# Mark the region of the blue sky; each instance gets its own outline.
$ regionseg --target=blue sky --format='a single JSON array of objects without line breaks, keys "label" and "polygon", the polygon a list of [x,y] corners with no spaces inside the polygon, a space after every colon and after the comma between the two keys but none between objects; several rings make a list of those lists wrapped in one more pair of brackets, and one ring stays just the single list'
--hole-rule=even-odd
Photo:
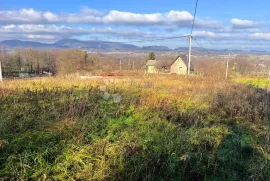
[{"label": "blue sky", "polygon": [[[177,37],[189,34],[194,11],[195,0],[150,0],[146,1],[140,0],[133,1],[115,0],[111,1],[97,0],[79,0],[73,1],[65,0],[49,0],[45,1],[29,0],[0,0],[0,40],[9,39],[16,39],[46,42],[54,42],[60,39],[67,38],[75,38],[85,40],[106,40],[113,41],[130,42],[138,40],[144,40],[146,42],[132,43],[140,46],[156,44],[157,45],[165,45],[174,48],[180,46],[187,46],[187,39],[182,39],[168,40],[152,42],[146,40],[153,39],[171,37]],[[257,1],[231,0],[221,1],[213,0],[199,0],[198,9],[195,23],[194,36],[200,44],[207,48],[249,49],[270,50],[270,23],[268,19],[270,16],[270,0],[264,0]]]}]

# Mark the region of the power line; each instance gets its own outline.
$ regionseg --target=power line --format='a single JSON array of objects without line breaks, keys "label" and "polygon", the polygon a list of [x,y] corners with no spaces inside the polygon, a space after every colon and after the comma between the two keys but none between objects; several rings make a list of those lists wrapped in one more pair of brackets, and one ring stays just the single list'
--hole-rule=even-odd
[{"label": "power line", "polygon": [[194,39],[195,43],[202,48],[206,50],[206,48],[204,48],[197,40],[199,39]]},{"label": "power line", "polygon": [[195,21],[197,11],[198,1],[199,0],[196,0],[196,4],[195,9],[193,20],[191,31],[191,37],[193,32]]},{"label": "power line", "polygon": [[200,47],[205,50],[207,54],[209,54],[211,53],[207,50],[209,49],[204,48],[200,43],[198,43],[196,39],[194,39],[195,43]]},{"label": "power line", "polygon": [[157,41],[162,40],[177,39],[188,37],[188,35],[184,35],[186,36],[172,37],[167,37],[155,39],[141,40],[136,40],[132,41],[122,42],[120,43],[129,43],[144,42]]}]

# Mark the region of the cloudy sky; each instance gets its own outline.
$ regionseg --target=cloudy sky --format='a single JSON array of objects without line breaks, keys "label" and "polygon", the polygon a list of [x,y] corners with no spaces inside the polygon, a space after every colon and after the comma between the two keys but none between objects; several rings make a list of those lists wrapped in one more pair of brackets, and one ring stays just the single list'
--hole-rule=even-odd
[{"label": "cloudy sky", "polygon": [[[74,38],[84,40],[104,40],[122,42],[135,44],[140,46],[147,45],[165,45],[171,48],[188,45],[187,38],[152,41],[146,41],[148,40],[164,38],[179,37],[190,34],[196,0],[133,0],[129,1],[119,0],[71,0],[0,0],[0,40],[15,39],[45,42],[54,42],[60,39],[67,38]],[[270,13],[269,9],[270,5],[270,0],[228,0],[224,1],[212,0],[199,0],[197,13],[193,35],[198,43],[205,48],[228,49],[245,49],[270,50]],[[146,40],[143,42],[135,42],[139,40]],[[194,46],[199,46],[195,42]]]}]

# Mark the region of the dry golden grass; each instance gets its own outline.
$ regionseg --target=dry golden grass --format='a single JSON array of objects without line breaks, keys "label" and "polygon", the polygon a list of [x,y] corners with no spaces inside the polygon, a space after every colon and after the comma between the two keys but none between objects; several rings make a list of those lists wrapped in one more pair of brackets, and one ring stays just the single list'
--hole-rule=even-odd
[{"label": "dry golden grass", "polygon": [[[269,95],[267,91],[237,83],[233,81],[212,77],[165,75],[142,75],[140,76],[106,77],[102,79],[54,78],[48,78],[32,80],[15,80],[5,81],[0,84],[0,99],[2,103],[0,107],[0,176],[6,180],[15,179],[20,180],[37,179],[66,180],[200,180],[247,180],[252,177],[258,180],[265,180],[270,179],[269,170],[270,151],[269,146]],[[105,91],[111,95],[118,94],[122,97],[120,102],[116,102],[111,98],[105,99],[103,95]]]}]

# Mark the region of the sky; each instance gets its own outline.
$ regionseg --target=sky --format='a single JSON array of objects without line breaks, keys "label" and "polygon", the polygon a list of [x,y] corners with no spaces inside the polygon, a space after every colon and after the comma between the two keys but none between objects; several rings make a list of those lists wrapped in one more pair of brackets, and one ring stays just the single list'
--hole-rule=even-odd
[{"label": "sky", "polygon": [[[172,48],[188,46],[188,38],[177,38],[190,34],[193,19],[196,0],[138,0],[134,1],[115,0],[111,1],[99,0],[25,0],[0,0],[0,41],[4,40],[15,39],[30,41],[36,41],[50,43],[55,42],[61,39],[70,38],[84,40],[99,40],[121,42],[134,44],[139,46],[162,45]],[[270,50],[270,13],[269,9],[270,5],[270,0],[228,0],[224,1],[212,0],[199,0],[193,33],[193,37],[197,40],[193,42],[194,46],[201,46],[205,48],[224,49],[257,50]],[[170,38],[167,40],[150,41],[154,39],[163,39]]]}]

